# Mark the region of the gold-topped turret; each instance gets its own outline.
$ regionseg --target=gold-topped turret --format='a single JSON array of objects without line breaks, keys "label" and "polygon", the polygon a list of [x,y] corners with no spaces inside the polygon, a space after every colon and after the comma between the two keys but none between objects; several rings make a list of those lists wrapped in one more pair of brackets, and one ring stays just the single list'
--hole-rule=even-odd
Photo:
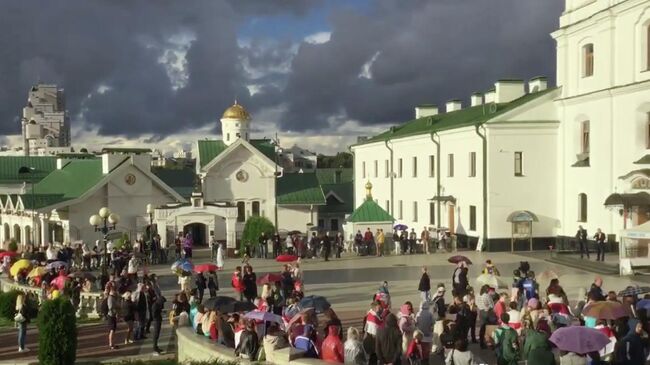
[{"label": "gold-topped turret", "polygon": [[366,199],[372,200],[372,195],[371,191],[373,186],[370,181],[368,181],[365,186],[366,192]]}]

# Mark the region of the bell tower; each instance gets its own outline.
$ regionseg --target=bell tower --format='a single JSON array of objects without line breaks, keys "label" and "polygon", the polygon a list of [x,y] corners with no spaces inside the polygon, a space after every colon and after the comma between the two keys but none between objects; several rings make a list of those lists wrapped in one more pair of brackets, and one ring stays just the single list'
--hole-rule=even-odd
[{"label": "bell tower", "polygon": [[243,106],[238,104],[236,100],[232,106],[225,110],[221,119],[222,129],[222,138],[225,144],[229,146],[235,141],[240,138],[244,139],[248,142],[249,138],[249,130],[250,116]]}]

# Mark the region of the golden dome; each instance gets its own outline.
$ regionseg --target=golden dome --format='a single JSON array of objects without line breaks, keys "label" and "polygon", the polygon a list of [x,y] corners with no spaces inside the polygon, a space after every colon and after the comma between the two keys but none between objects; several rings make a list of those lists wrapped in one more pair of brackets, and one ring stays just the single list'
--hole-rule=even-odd
[{"label": "golden dome", "polygon": [[239,105],[236,100],[235,103],[224,111],[222,118],[240,119],[245,120],[249,120],[250,116],[243,106]]}]

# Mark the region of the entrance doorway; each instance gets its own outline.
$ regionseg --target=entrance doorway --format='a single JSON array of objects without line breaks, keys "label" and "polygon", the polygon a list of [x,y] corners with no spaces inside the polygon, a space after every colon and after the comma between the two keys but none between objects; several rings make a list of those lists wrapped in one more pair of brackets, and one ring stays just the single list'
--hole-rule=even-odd
[{"label": "entrance doorway", "polygon": [[202,246],[207,245],[207,237],[206,231],[207,233],[206,225],[201,223],[192,223],[184,226],[183,230],[185,234],[190,233],[193,241],[193,245],[198,245]]},{"label": "entrance doorway", "polygon": [[449,226],[448,226],[450,234],[454,234],[455,232],[455,205],[451,204],[448,204],[448,222]]}]

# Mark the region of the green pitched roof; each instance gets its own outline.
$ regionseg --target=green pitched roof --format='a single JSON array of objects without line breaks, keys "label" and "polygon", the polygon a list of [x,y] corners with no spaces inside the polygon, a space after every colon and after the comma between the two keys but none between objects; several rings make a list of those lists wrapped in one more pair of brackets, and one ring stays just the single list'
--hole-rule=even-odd
[{"label": "green pitched roof", "polygon": [[339,170],[340,172],[340,183],[349,182],[353,181],[353,172],[351,168],[317,168],[316,173],[317,177],[320,184],[336,184],[336,175]]},{"label": "green pitched roof", "polygon": [[322,205],[326,204],[324,195],[315,173],[285,173],[283,176],[277,179],[277,187],[276,200],[278,205]]},{"label": "green pitched roof", "polygon": [[[56,169],[56,157],[52,156],[0,156],[0,183],[11,183],[18,184],[33,178],[34,182],[38,182],[51,172]],[[23,166],[35,168],[33,175],[27,174],[19,174],[18,171]]]},{"label": "green pitched roof", "polygon": [[[229,147],[221,140],[199,140],[198,143],[200,166],[202,168],[209,163],[220,154]],[[275,160],[275,148],[269,139],[253,139],[248,142],[271,160]]]},{"label": "green pitched roof", "polygon": [[102,174],[102,159],[92,159],[88,160],[73,160],[66,164],[62,169],[54,171],[34,186],[35,194],[56,195],[61,195],[67,199],[72,199],[77,198],[96,185],[105,175]]},{"label": "green pitched roof", "polygon": [[412,120],[402,125],[391,128],[387,131],[356,144],[361,145],[391,139],[395,139],[414,135],[425,134],[435,132],[470,126],[479,125],[497,116],[520,106],[552,91],[557,90],[554,88],[550,88],[539,92],[527,94],[508,103],[494,104],[487,104],[470,107],[456,111],[421,118]]},{"label": "green pitched roof", "polygon": [[395,220],[389,213],[377,204],[374,200],[370,199],[366,199],[351,215],[348,219],[348,222],[362,223],[379,222],[394,222]]},{"label": "green pitched roof", "polygon": [[186,168],[182,169],[152,168],[152,172],[166,184],[174,190],[180,195],[186,198],[190,197],[194,189],[195,177],[194,170]]}]

